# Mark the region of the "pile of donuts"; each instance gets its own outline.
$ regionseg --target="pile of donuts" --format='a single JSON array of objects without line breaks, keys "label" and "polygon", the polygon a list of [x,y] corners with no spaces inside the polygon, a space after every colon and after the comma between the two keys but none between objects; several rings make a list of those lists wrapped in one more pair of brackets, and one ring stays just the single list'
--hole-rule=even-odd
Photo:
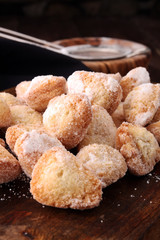
[{"label": "pile of donuts", "polygon": [[85,71],[75,71],[69,76],[67,80],[61,76],[46,75],[44,76],[37,76],[30,81],[22,81],[15,88],[16,96],[6,92],[0,92],[0,128],[5,134],[5,140],[0,138],[0,184],[6,183],[14,180],[20,175],[22,171],[30,178],[30,191],[36,201],[44,205],[62,208],[85,209],[92,208],[98,206],[102,198],[103,189],[117,181],[125,175],[127,171],[136,176],[142,176],[151,172],[156,164],[160,159],[160,84],[155,84],[151,83],[148,71],[143,67],[138,67],[128,72],[125,76],[121,76],[119,73],[113,74]]}]

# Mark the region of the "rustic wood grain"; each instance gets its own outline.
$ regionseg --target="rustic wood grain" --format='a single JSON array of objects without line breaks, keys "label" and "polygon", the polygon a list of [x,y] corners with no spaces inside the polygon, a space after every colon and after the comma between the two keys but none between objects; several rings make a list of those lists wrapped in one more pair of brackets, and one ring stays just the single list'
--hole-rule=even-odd
[{"label": "rustic wood grain", "polygon": [[147,68],[150,60],[151,55],[149,54],[145,54],[147,55],[139,55],[129,58],[119,59],[115,60],[101,61],[83,61],[84,64],[88,67],[94,71],[108,73],[115,73],[119,72],[122,76],[126,75],[130,70],[136,67],[140,66],[145,67]]},{"label": "rustic wood grain", "polygon": [[160,231],[154,231],[159,223],[160,211],[160,164],[157,164],[154,171],[150,174],[144,177],[135,177],[128,174],[116,183],[103,190],[103,199],[99,207],[89,210],[82,211],[67,209],[61,209],[43,206],[33,199],[29,191],[29,181],[23,174],[21,178],[11,183],[1,185],[0,190],[0,239],[18,239],[55,240],[64,239],[69,240],[76,239],[81,240],[120,239],[136,239],[150,239],[145,236],[152,236],[152,239],[159,239],[155,237],[160,234]]}]

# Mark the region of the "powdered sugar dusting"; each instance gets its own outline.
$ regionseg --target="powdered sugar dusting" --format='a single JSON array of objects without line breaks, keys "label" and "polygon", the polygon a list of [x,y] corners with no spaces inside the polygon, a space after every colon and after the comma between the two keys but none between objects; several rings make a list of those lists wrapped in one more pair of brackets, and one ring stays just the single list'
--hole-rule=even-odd
[{"label": "powdered sugar dusting", "polygon": [[119,89],[119,84],[113,77],[109,76],[107,81],[104,81],[104,85],[107,91],[108,90],[112,92],[117,92],[118,87]]},{"label": "powdered sugar dusting", "polygon": [[23,144],[23,150],[24,154],[33,154],[31,153],[36,152],[43,153],[49,149],[54,146],[62,146],[60,142],[59,142],[57,138],[53,137],[50,136],[44,133],[41,133],[41,134],[35,130],[30,131],[32,132],[26,133],[28,135]]},{"label": "powdered sugar dusting", "polygon": [[133,78],[137,80],[137,83],[138,85],[144,83],[149,83],[150,81],[150,77],[148,71],[147,72],[146,68],[142,67],[138,67],[136,68],[135,68],[128,72],[126,76],[130,78]]},{"label": "powdered sugar dusting", "polygon": [[84,85],[82,81],[79,77],[74,77],[72,74],[68,79],[67,84],[69,93],[80,93],[84,92]]},{"label": "powdered sugar dusting", "polygon": [[149,111],[145,112],[143,112],[136,115],[135,118],[134,123],[138,125],[144,126],[145,125],[147,120],[150,119],[148,120],[152,119],[153,115],[153,113]]}]

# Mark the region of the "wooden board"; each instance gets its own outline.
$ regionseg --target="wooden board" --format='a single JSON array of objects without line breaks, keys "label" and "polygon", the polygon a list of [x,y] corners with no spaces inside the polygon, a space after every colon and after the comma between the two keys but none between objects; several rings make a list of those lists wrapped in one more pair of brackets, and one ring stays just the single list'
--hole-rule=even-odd
[{"label": "wooden board", "polygon": [[55,240],[64,239],[69,240],[76,239],[81,240],[124,239],[132,240],[137,239],[152,239],[159,239],[160,235],[160,230],[155,232],[154,225],[159,224],[160,210],[160,164],[157,164],[155,170],[151,173],[144,177],[135,177],[128,174],[122,179],[103,190],[103,199],[99,207],[89,210],[82,211],[67,209],[61,209],[43,206],[32,199],[32,197],[29,191],[29,180],[23,175],[18,179],[11,183],[0,185],[0,240],[5,239],[19,240],[17,239]]}]

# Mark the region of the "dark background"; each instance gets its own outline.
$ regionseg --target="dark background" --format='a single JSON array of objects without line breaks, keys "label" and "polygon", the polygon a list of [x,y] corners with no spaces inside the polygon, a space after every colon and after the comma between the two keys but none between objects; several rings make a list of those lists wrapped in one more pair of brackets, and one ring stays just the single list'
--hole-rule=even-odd
[{"label": "dark background", "polygon": [[43,39],[51,41],[67,38],[92,36],[107,37],[114,37],[139,42],[148,46],[152,51],[152,56],[149,68],[150,75],[153,81],[159,81],[160,71],[160,0],[80,0],[50,0],[46,1],[40,0],[0,0],[0,26],[15,30],[24,33]]}]

